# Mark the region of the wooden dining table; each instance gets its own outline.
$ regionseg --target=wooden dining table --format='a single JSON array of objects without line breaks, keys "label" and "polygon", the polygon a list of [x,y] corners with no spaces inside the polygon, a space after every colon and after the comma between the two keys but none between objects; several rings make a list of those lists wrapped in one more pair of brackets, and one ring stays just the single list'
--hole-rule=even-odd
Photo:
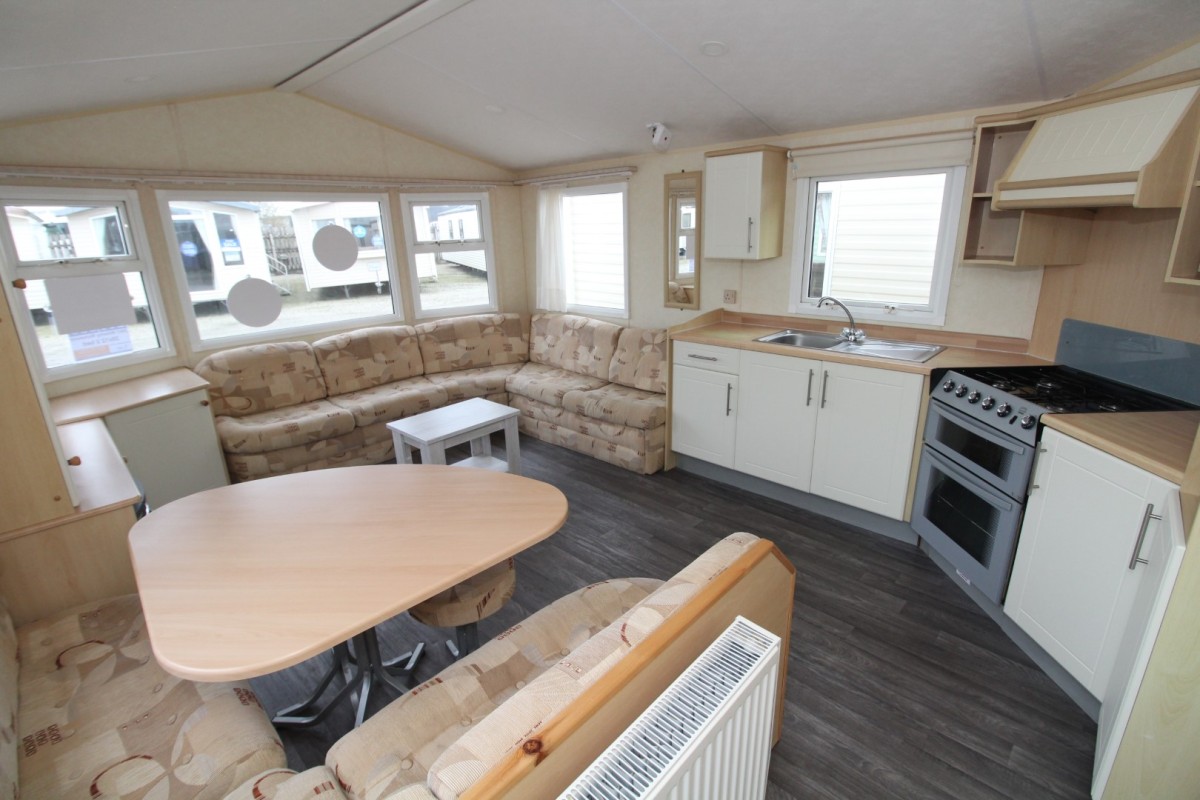
[{"label": "wooden dining table", "polygon": [[377,652],[369,653],[374,626],[550,536],[565,523],[568,505],[562,492],[547,483],[507,473],[450,466],[389,464],[337,468],[272,477],[196,493],[158,508],[134,525],[129,536],[132,561],[153,652],[165,671],[197,682],[247,679],[282,670],[353,639],[355,643],[356,680],[361,688],[360,719],[371,684],[387,678]]}]

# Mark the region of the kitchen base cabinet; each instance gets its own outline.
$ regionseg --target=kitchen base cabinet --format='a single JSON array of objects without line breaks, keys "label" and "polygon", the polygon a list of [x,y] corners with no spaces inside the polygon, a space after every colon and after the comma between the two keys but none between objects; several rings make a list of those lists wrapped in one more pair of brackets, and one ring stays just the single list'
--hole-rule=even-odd
[{"label": "kitchen base cabinet", "polygon": [[1104,698],[1142,581],[1158,581],[1160,564],[1142,564],[1164,531],[1161,520],[1169,496],[1179,488],[1154,475],[1052,429],[1045,430],[1004,607],[1006,613],[1095,697]]},{"label": "kitchen base cabinet", "polygon": [[813,360],[746,351],[742,355],[739,378],[739,406],[736,429],[735,467],[738,471],[808,492],[811,476],[813,440],[817,423],[818,399],[815,395],[822,364]]},{"label": "kitchen base cabinet", "polygon": [[198,389],[188,393],[108,414],[104,417],[105,425],[129,467],[131,474],[140,482],[150,508],[154,508],[189,494],[229,484],[224,458],[215,430],[206,390]]},{"label": "kitchen base cabinet", "polygon": [[837,363],[823,363],[819,394],[819,415],[812,460],[811,493],[895,519],[903,519],[924,384],[922,375]]},{"label": "kitchen base cabinet", "polygon": [[737,421],[739,350],[677,341],[673,346],[671,450],[728,468],[734,467],[734,446]]}]

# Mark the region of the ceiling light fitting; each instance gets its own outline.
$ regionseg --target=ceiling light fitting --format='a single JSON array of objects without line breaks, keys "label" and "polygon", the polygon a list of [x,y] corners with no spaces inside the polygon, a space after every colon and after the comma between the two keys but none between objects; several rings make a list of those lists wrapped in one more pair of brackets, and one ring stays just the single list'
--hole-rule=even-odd
[{"label": "ceiling light fitting", "polygon": [[728,46],[722,42],[713,40],[704,42],[699,47],[701,53],[706,56],[713,57],[719,57],[725,55],[728,51]]},{"label": "ceiling light fitting", "polygon": [[651,131],[651,143],[653,148],[659,152],[663,152],[667,151],[670,145],[671,133],[665,124],[659,122],[649,123],[646,127]]}]

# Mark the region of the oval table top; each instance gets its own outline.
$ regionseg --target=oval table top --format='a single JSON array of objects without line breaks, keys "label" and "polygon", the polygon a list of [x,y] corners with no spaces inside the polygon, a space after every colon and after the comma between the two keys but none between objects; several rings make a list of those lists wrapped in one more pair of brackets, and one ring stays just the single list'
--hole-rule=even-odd
[{"label": "oval table top", "polygon": [[160,507],[136,523],[129,534],[132,561],[153,650],[164,669],[180,677],[202,681],[240,680],[270,673],[298,663],[385,620],[552,535],[566,521],[567,500],[560,490],[546,483],[511,474],[450,466],[390,464],[336,468],[267,478],[196,493]]}]

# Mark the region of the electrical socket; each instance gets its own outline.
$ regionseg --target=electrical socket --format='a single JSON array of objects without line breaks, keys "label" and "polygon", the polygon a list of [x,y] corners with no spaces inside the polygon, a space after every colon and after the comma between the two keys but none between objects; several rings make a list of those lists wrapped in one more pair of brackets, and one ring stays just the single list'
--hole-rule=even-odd
[{"label": "electrical socket", "polygon": [[725,289],[723,297],[723,302],[727,304],[737,304],[737,290],[729,289]]}]

